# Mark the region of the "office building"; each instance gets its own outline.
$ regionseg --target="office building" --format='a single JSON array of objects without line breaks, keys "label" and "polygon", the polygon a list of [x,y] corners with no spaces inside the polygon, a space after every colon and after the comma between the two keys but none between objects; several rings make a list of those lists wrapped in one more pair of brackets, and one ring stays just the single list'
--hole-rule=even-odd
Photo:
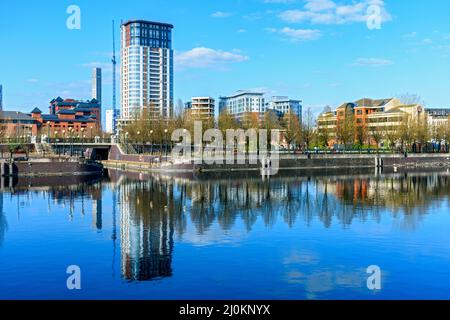
[{"label": "office building", "polygon": [[210,97],[192,97],[191,102],[185,104],[186,109],[190,112],[190,116],[195,120],[210,120],[214,118],[215,114],[215,102],[214,98]]},{"label": "office building", "polygon": [[[356,128],[360,127],[365,129],[366,133],[377,132],[387,132],[399,127],[404,123],[405,119],[410,119],[415,120],[427,116],[423,107],[418,104],[405,105],[398,98],[378,99],[372,99],[365,98],[352,102],[346,102],[340,106],[334,111],[322,113],[318,118],[318,132],[326,132],[330,139],[329,143],[332,144],[338,143],[337,131],[340,124],[344,122],[348,114],[352,114],[354,118]],[[370,141],[371,145],[375,142]]]},{"label": "office building", "polygon": [[102,102],[102,69],[100,68],[93,68],[92,77],[92,99],[95,99],[101,106]]},{"label": "office building", "polygon": [[302,101],[300,100],[292,100],[285,96],[274,96],[271,101],[267,103],[267,110],[272,110],[276,112],[280,117],[284,115],[289,112],[293,113],[297,116],[300,121],[302,117]]},{"label": "office building", "polygon": [[169,24],[139,20],[133,20],[122,23],[121,30],[121,118],[126,121],[131,119],[145,108],[150,108],[155,115],[164,118],[170,118],[173,114],[173,65],[172,32],[173,26]]},{"label": "office building", "polygon": [[434,127],[438,127],[448,125],[449,121],[450,113],[450,109],[446,108],[426,108],[425,111],[427,113],[428,117],[428,122],[429,126]]},{"label": "office building", "polygon": [[237,93],[231,96],[219,98],[219,111],[221,112],[226,111],[230,114],[234,116],[238,121],[242,121],[245,114],[255,114],[262,118],[262,115],[265,113],[266,109],[265,101],[263,93],[248,91],[238,91]]}]

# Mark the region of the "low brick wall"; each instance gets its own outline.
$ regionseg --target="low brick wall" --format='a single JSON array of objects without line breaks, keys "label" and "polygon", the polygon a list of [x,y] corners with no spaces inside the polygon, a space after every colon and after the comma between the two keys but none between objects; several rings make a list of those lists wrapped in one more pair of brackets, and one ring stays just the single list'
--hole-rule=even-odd
[{"label": "low brick wall", "polygon": [[[373,154],[312,154],[309,156],[302,154],[283,154],[280,159],[279,166],[280,170],[325,170],[365,168],[377,168],[377,158],[381,158],[383,167],[389,168],[400,167],[450,167],[450,154],[411,154],[407,157],[400,154],[396,154],[392,155],[388,154],[379,155]],[[187,163],[188,164],[171,164],[168,157],[164,157],[144,155],[131,155],[123,154],[119,147],[113,145],[109,154],[109,160],[105,162],[106,166],[123,170],[129,169],[134,170],[165,171],[180,171],[184,172],[193,171],[202,171],[206,172],[215,171],[245,171],[260,170],[262,166],[260,162],[256,164],[237,164],[229,165],[225,163],[212,165]]]},{"label": "low brick wall", "polygon": [[[52,161],[48,162],[32,161],[24,161],[22,162],[14,162],[12,165],[12,170],[6,170],[7,176],[39,176],[72,175],[102,175],[103,169],[100,165],[88,163],[68,162],[58,162]],[[7,166],[11,169],[10,165],[3,162],[1,166]]]}]

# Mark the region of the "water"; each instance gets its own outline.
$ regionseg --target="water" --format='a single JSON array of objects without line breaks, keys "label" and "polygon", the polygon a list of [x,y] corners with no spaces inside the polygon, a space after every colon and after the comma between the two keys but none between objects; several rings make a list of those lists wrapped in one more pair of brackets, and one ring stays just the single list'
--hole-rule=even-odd
[{"label": "water", "polygon": [[[19,180],[14,190],[4,189],[0,197],[0,299],[303,299],[450,299],[450,216],[449,211],[450,175],[446,173],[414,173],[382,176],[358,175],[315,177],[296,177],[291,174],[263,181],[260,177],[233,176],[169,177],[152,177],[140,174],[123,174],[111,171],[109,177],[100,181],[42,180]],[[70,292],[66,286],[68,265],[80,265],[82,290]],[[382,290],[368,290],[366,267],[377,264],[382,270]]]}]

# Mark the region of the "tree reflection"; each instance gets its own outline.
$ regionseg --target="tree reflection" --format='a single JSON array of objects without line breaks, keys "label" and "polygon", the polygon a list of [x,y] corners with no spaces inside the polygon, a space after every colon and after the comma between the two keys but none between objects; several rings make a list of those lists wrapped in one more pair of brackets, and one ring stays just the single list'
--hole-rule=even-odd
[{"label": "tree reflection", "polygon": [[[150,179],[152,188],[146,199],[143,194],[137,199],[130,198],[129,202],[136,202],[132,207],[142,203],[146,209],[150,203],[154,215],[164,207],[173,215],[172,208],[176,208],[177,219],[173,221],[177,236],[182,237],[186,229],[186,216],[192,223],[198,235],[205,235],[215,223],[225,232],[232,230],[238,221],[244,225],[247,232],[251,231],[253,226],[260,219],[266,227],[274,227],[279,217],[291,228],[301,219],[308,226],[315,220],[320,221],[326,229],[335,221],[344,227],[348,227],[356,220],[363,222],[369,219],[379,221],[384,208],[388,209],[395,215],[402,213],[405,217],[412,216],[414,212],[425,214],[436,199],[449,196],[450,180],[448,175],[431,174],[421,175],[402,176],[318,178],[276,178],[264,181],[256,178],[236,179],[195,180],[161,177]],[[142,192],[136,188],[135,193]]]}]

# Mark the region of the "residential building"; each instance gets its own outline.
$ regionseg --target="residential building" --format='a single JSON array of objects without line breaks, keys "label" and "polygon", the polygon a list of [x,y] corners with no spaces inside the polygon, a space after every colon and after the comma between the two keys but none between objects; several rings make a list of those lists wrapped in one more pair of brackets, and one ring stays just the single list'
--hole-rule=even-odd
[{"label": "residential building", "polygon": [[249,113],[257,115],[261,119],[266,110],[264,95],[263,93],[250,91],[242,91],[242,90],[231,96],[225,97],[219,97],[219,111],[222,112],[226,110],[229,114],[234,115],[238,121],[242,121],[245,114],[249,114]]},{"label": "residential building", "polygon": [[332,144],[338,143],[338,137],[337,132],[341,123],[345,120],[346,116],[350,113],[354,116],[355,126],[364,128],[369,137],[371,132],[383,131],[385,132],[401,125],[405,118],[412,119],[417,119],[425,115],[424,108],[418,104],[405,105],[400,100],[395,98],[381,99],[372,99],[364,98],[353,102],[347,102],[338,107],[335,111],[326,112],[318,116],[318,132],[326,132],[329,138],[329,143]]},{"label": "residential building", "polygon": [[425,111],[427,113],[428,117],[428,122],[429,126],[433,127],[437,127],[444,126],[449,124],[450,110],[450,109],[446,108],[426,108]]},{"label": "residential building", "polygon": [[173,64],[172,33],[173,25],[164,23],[146,21],[142,20],[133,20],[122,23],[121,30],[121,117],[124,121],[130,120],[145,107],[150,107],[155,114],[164,118],[170,118],[173,114]]},{"label": "residential building", "polygon": [[214,119],[215,113],[215,100],[210,97],[192,97],[191,102],[186,104],[186,109],[190,110],[190,116],[195,120],[207,120]]},{"label": "residential building", "polygon": [[102,104],[102,69],[100,68],[93,68],[92,75],[92,99],[96,100],[101,107]]},{"label": "residential building", "polygon": [[272,110],[276,112],[279,116],[282,116],[288,112],[292,112],[299,118],[300,122],[302,118],[302,101],[300,100],[292,100],[285,96],[274,96],[271,101],[267,103],[267,110]]}]

